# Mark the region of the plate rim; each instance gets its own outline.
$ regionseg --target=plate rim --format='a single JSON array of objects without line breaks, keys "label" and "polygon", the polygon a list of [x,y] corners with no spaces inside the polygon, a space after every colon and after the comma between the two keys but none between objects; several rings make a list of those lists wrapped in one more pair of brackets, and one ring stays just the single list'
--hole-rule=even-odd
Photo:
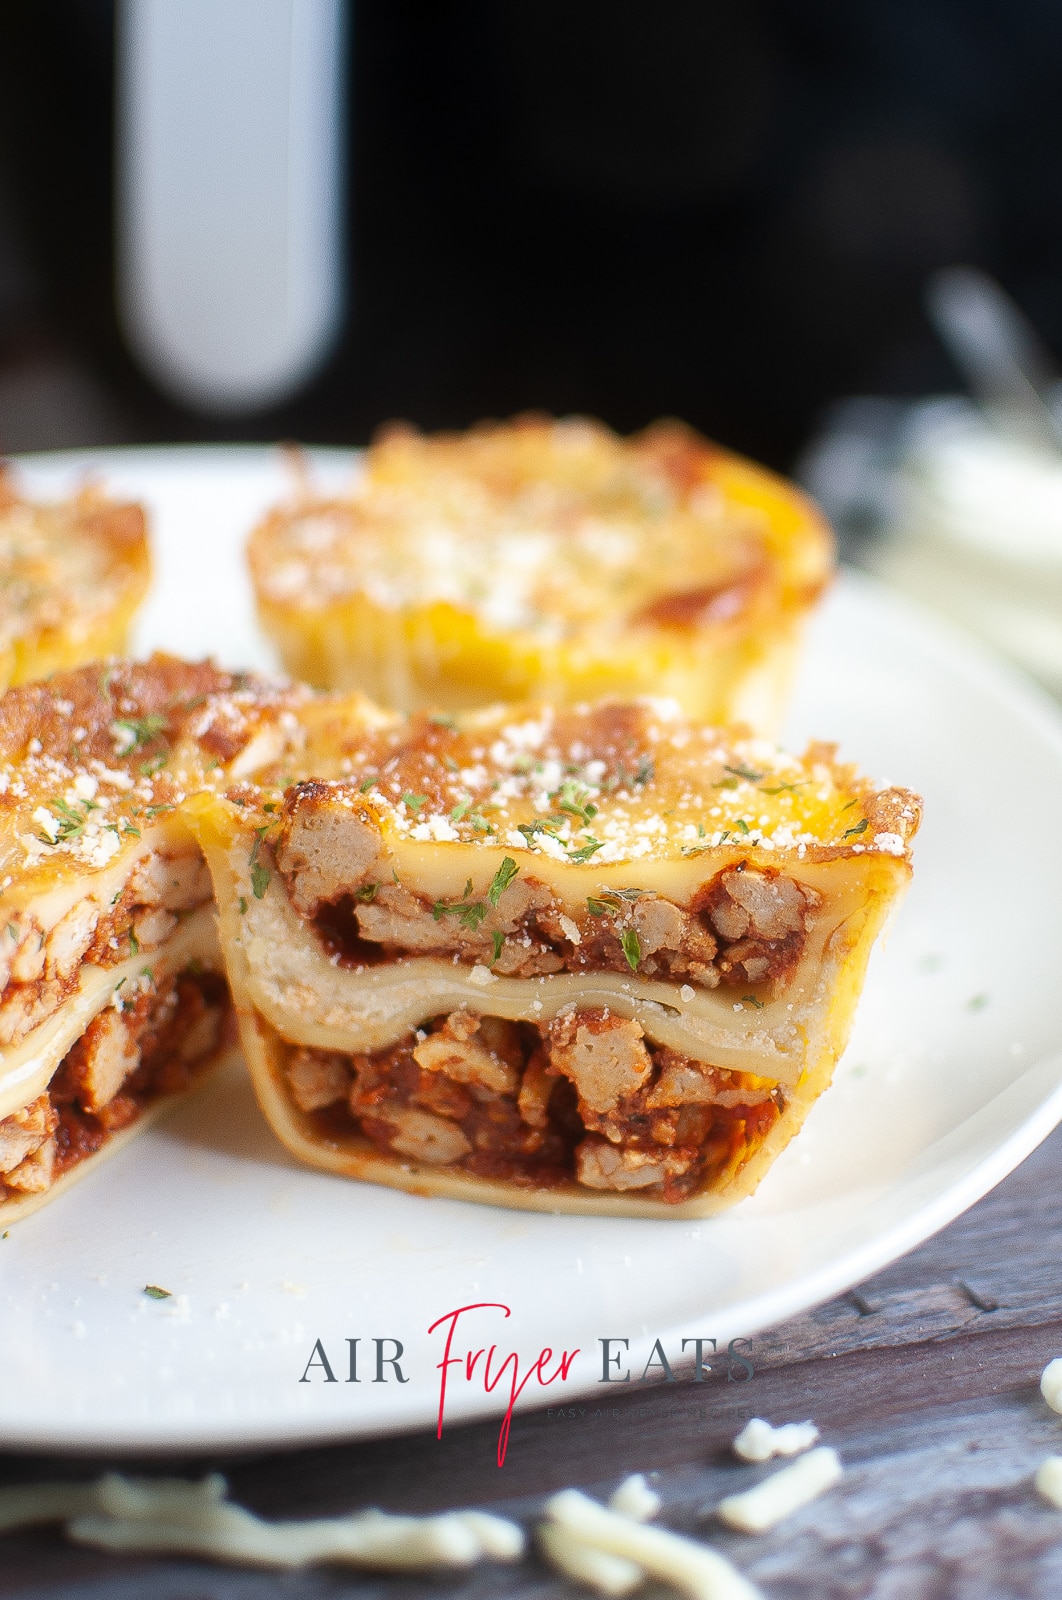
[{"label": "plate rim", "polygon": [[[763,1290],[718,1320],[728,1337],[755,1334],[823,1303],[919,1246],[988,1193],[1034,1151],[1062,1120],[1062,1053],[1042,1054],[1005,1088],[920,1152],[922,1158],[986,1112],[1001,1096],[1013,1092],[1026,1076],[1054,1068],[1056,1083],[1007,1136],[981,1156],[970,1169],[928,1199],[917,1203],[892,1227],[854,1245],[838,1259],[783,1287]],[[198,1418],[187,1428],[176,1418],[166,1418],[161,1440],[150,1423],[115,1428],[60,1426],[0,1428],[0,1448],[13,1451],[66,1450],[91,1456],[121,1452],[146,1457],[182,1452],[192,1455],[227,1450],[263,1451],[420,1433],[430,1425],[428,1415],[415,1422],[397,1415],[360,1425],[347,1414],[330,1418],[311,1414],[239,1419],[229,1426],[223,1418],[208,1427]],[[972,688],[983,686],[1062,762],[1062,711],[1049,693],[1018,668],[961,627],[864,572],[843,567],[826,605],[838,603],[849,589],[887,610],[892,621],[917,634],[921,647],[953,671],[958,670]],[[26,453],[8,458],[14,468],[101,472],[180,459],[187,468],[208,460],[218,468],[238,457],[246,464],[277,462],[282,447],[272,443],[186,443],[171,445],[137,445]],[[453,1428],[494,1418],[505,1408],[489,1397],[473,1393],[455,1397],[447,1415]],[[362,453],[357,447],[308,445],[306,454],[354,464]],[[597,1385],[570,1379],[565,1386],[565,1401],[585,1395]],[[516,1404],[517,1415],[543,1408],[538,1396]],[[658,1335],[666,1341],[675,1329],[668,1328]],[[636,1360],[638,1341],[632,1340],[631,1358]]]}]

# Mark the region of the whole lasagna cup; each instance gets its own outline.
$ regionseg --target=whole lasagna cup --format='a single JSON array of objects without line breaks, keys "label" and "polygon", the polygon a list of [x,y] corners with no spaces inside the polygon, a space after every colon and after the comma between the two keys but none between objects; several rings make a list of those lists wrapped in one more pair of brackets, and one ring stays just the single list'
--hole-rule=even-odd
[{"label": "whole lasagna cup", "polygon": [[384,433],[368,452],[363,474],[345,499],[318,499],[308,491],[270,514],[252,535],[249,554],[260,619],[292,674],[326,689],[358,689],[404,712],[433,705],[456,709],[541,698],[563,705],[608,695],[658,694],[674,697],[691,716],[718,723],[740,720],[770,730],[780,719],[805,617],[832,574],[832,536],[814,506],[791,484],[698,436],[680,423],[662,423],[626,440],[589,420],[530,417],[427,438],[402,428]]},{"label": "whole lasagna cup", "polygon": [[904,790],[877,791],[819,746],[794,759],[759,738],[696,724],[661,702],[613,702],[562,711],[539,706],[403,720],[358,701],[307,707],[300,782],[283,770],[194,804],[189,815],[214,874],[222,943],[248,1061],[264,1112],[284,1144],[312,1166],[412,1191],[538,1210],[653,1216],[706,1215],[750,1193],[827,1085],[848,1034],[872,943],[910,878],[908,844],[919,823],[919,800]]},{"label": "whole lasagna cup", "polygon": [[34,502],[20,496],[9,473],[0,465],[0,690],[124,650],[134,616],[150,582],[150,561],[145,514],[140,505],[110,500],[96,485],[87,487],[67,500],[53,503]]}]

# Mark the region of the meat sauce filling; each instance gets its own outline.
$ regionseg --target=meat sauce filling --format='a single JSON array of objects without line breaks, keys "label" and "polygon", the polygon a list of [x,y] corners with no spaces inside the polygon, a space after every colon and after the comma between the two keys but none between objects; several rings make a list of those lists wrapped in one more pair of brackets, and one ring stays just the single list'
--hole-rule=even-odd
[{"label": "meat sauce filling", "polygon": [[286,1067],[290,1096],[324,1140],[345,1138],[357,1129],[387,1154],[405,1160],[541,1189],[573,1182],[601,1191],[638,1192],[676,1204],[743,1164],[763,1142],[785,1107],[784,1091],[765,1080],[708,1066],[647,1040],[639,1024],[598,1009],[571,1009],[545,1027],[461,1011],[439,1018],[392,1047],[370,1054],[349,1055],[307,1048],[293,1050]]},{"label": "meat sauce filling", "polygon": [[45,930],[31,911],[11,912],[0,930],[0,1048],[17,1043],[52,1014],[77,987],[82,965],[89,963],[106,968],[162,946],[176,929],[180,914],[210,901],[211,887],[205,861],[198,855],[174,856],[158,852],[144,858],[108,907],[89,895],[72,907],[50,930]]},{"label": "meat sauce filling", "polygon": [[814,891],[777,872],[755,870],[742,862],[703,886],[687,908],[637,889],[605,890],[589,897],[578,920],[567,914],[554,892],[531,876],[515,876],[495,902],[467,894],[459,901],[433,902],[395,882],[367,882],[353,892],[315,906],[311,922],[330,957],[356,969],[415,954],[449,955],[469,964],[485,964],[499,976],[525,977],[558,972],[613,971],[713,988],[718,986],[765,987],[773,994],[785,986],[799,963],[819,900]]},{"label": "meat sauce filling", "polygon": [[155,986],[149,980],[120,1007],[109,1006],[99,1013],[63,1060],[45,1092],[22,1111],[0,1121],[0,1199],[16,1199],[44,1191],[79,1162],[100,1150],[114,1134],[133,1123],[154,1101],[189,1089],[205,1063],[234,1037],[227,986],[218,974],[190,969]]}]

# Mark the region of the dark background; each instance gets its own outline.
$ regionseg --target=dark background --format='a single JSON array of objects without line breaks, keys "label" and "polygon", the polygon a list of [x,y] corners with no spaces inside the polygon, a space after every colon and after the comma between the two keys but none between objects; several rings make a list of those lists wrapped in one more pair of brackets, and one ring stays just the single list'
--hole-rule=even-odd
[{"label": "dark background", "polygon": [[401,415],[430,428],[535,408],[596,413],[621,430],[676,413],[723,441],[784,468],[792,462],[830,400],[849,393],[922,394],[957,383],[921,312],[921,286],[933,267],[965,259],[997,273],[1054,348],[1062,350],[1062,4],[1044,0],[518,0],[355,0],[350,31],[350,318],[329,366],[282,410],[219,422],[169,404],[138,372],[123,348],[114,317],[111,260],[112,8],[105,0],[0,0],[0,448],[217,437],[363,442],[382,419]]}]

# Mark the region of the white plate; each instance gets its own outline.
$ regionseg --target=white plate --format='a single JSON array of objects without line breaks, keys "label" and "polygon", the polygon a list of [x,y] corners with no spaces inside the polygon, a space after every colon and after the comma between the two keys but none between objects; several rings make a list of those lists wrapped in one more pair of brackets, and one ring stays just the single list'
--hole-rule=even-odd
[{"label": "white plate", "polygon": [[[579,1350],[567,1380],[542,1389],[532,1377],[521,1403],[601,1402],[615,1392],[600,1385],[600,1339],[626,1337],[636,1382],[657,1339],[673,1361],[684,1338],[748,1335],[851,1285],[938,1229],[1013,1168],[1062,1119],[1062,835],[1056,820],[1062,792],[1062,724],[1048,702],[1021,680],[884,592],[848,577],[817,620],[791,720],[790,739],[828,734],[875,776],[920,788],[928,800],[913,889],[887,947],[875,954],[854,1037],[833,1086],[755,1196],[724,1217],[698,1224],[535,1216],[410,1197],[299,1170],[269,1135],[241,1077],[208,1088],[96,1174],[0,1241],[0,1443],[86,1449],[224,1447],[366,1435],[427,1425],[436,1418],[441,1340],[428,1326],[458,1307],[489,1300],[512,1308],[466,1313],[452,1354],[493,1344],[520,1355],[522,1375],[542,1348]],[[33,488],[58,488],[89,461],[120,491],[144,498],[154,513],[158,582],[139,641],[246,665],[269,662],[254,625],[240,550],[249,523],[285,483],[277,455],[256,449],[109,452],[26,463]],[[509,1378],[485,1393],[481,1359],[471,1382],[454,1366],[445,1415],[452,1421],[504,1410]],[[405,1381],[371,1382],[372,1338],[401,1340]],[[299,1381],[319,1338],[338,1381]],[[361,1338],[361,1383],[347,1383],[347,1339]],[[333,480],[348,472],[351,458],[323,452],[317,466]],[[171,1300],[146,1299],[145,1283],[169,1288]]]}]

